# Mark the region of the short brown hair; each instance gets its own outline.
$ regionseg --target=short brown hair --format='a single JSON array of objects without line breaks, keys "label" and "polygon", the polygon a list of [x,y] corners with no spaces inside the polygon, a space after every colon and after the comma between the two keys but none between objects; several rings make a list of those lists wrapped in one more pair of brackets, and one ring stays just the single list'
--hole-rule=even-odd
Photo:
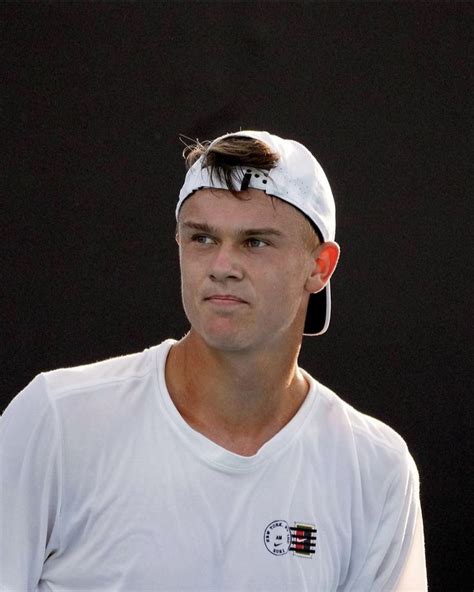
[{"label": "short brown hair", "polygon": [[211,178],[215,175],[220,182],[224,182],[232,193],[237,191],[236,183],[236,171],[242,167],[251,167],[264,170],[269,170],[275,166],[280,156],[262,141],[244,136],[230,136],[215,142],[211,147],[209,142],[202,143],[198,141],[194,144],[186,147],[183,153],[188,170],[202,155],[203,159],[202,167],[210,169]]}]

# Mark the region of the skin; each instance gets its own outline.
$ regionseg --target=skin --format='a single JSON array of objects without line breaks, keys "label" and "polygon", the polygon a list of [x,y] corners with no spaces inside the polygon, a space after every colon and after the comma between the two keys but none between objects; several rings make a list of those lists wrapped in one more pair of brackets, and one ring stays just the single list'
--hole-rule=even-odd
[{"label": "skin", "polygon": [[308,385],[297,365],[309,295],[324,288],[333,273],[339,257],[339,246],[333,242],[319,243],[303,215],[284,201],[270,198],[258,189],[247,189],[239,200],[227,190],[204,189],[196,192],[183,203],[177,229],[180,258],[183,306],[192,327],[189,333],[171,349],[166,366],[166,382],[173,402],[189,425],[226,449],[245,456],[253,455],[293,417],[306,397]]}]

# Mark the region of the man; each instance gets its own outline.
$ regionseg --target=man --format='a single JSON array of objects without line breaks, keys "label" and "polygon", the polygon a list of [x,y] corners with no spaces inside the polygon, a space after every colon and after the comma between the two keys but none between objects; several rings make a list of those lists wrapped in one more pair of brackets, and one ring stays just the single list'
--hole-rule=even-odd
[{"label": "man", "polygon": [[1,422],[2,470],[2,528],[0,581],[4,590],[243,591],[418,591],[427,590],[417,470],[403,440],[387,426],[354,410],[297,365],[303,334],[316,335],[326,331],[330,316],[330,279],[340,255],[335,237],[335,208],[329,184],[319,164],[301,144],[263,132],[241,131],[193,148],[187,156],[189,168],[177,205],[177,239],[180,255],[183,305],[192,329],[180,342],[169,340],[144,352],[85,366],[40,374],[10,405]]}]

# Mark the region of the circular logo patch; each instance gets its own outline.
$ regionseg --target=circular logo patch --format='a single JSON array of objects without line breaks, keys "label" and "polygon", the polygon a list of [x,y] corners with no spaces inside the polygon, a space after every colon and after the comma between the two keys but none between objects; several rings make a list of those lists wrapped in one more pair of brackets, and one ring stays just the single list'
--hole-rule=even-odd
[{"label": "circular logo patch", "polygon": [[275,555],[283,555],[287,553],[290,547],[291,537],[289,525],[286,521],[280,520],[275,520],[265,528],[264,537],[265,545],[269,552]]}]

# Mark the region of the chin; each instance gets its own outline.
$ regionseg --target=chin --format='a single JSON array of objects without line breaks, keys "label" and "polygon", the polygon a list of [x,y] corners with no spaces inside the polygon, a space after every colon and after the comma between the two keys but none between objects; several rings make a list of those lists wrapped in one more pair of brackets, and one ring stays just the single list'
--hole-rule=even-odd
[{"label": "chin", "polygon": [[194,328],[204,342],[211,348],[219,351],[228,352],[238,352],[252,348],[253,342],[256,339],[250,335],[240,326],[199,326],[194,326]]},{"label": "chin", "polygon": [[249,348],[250,345],[247,339],[244,339],[242,335],[239,335],[237,331],[236,333],[207,333],[201,334],[201,337],[210,348],[220,351],[229,352],[238,352]]}]

